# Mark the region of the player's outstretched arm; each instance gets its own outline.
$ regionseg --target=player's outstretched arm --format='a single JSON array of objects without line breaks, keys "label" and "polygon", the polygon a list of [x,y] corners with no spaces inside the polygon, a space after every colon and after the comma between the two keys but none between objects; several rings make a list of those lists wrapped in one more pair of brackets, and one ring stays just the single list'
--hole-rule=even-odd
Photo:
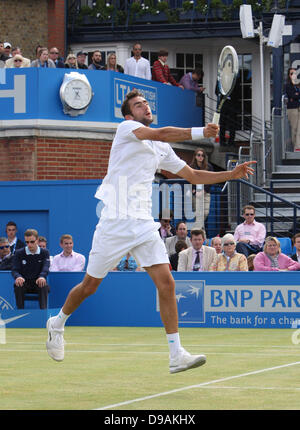
[{"label": "player's outstretched arm", "polygon": [[166,142],[174,143],[186,140],[197,140],[203,138],[216,137],[220,128],[217,125],[208,123],[207,126],[203,127],[186,128],[172,127],[171,126],[154,129],[149,127],[141,127],[133,131],[137,138],[141,140],[150,140]]},{"label": "player's outstretched arm", "polygon": [[197,170],[193,169],[187,165],[176,174],[185,179],[192,184],[209,184],[220,183],[236,179],[248,179],[249,175],[253,175],[254,169],[250,166],[256,163],[256,161],[249,161],[242,164],[238,165],[231,171],[214,172],[202,170]]}]

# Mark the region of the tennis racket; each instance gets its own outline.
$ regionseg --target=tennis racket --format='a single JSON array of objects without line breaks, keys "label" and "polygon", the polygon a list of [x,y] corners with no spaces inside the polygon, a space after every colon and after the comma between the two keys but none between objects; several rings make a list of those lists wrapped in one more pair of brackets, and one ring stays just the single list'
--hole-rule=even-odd
[{"label": "tennis racket", "polygon": [[217,104],[216,111],[214,114],[212,122],[213,123],[218,125],[219,123],[220,114],[223,104],[233,91],[235,85],[239,70],[239,66],[238,57],[236,51],[232,46],[228,45],[223,48],[219,58],[218,64],[217,87]]}]

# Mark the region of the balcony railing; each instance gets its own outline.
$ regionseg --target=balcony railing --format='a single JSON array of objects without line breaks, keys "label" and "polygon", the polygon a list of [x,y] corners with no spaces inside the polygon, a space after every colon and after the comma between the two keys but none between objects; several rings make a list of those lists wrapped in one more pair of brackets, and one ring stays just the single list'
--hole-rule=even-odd
[{"label": "balcony railing", "polygon": [[253,0],[249,1],[235,0],[167,0],[74,0],[69,7],[69,23],[72,28],[80,26],[124,26],[152,24],[178,24],[203,22],[212,21],[235,21],[239,20],[239,5],[244,4],[252,4],[252,13],[255,18],[260,18],[269,14],[294,12],[298,9],[300,10],[300,1],[282,0],[273,1],[267,0]]}]

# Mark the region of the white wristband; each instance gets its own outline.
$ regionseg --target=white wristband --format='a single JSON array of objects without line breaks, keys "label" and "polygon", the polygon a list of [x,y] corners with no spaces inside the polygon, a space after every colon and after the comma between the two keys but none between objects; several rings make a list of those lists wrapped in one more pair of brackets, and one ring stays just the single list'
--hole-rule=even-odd
[{"label": "white wristband", "polygon": [[204,136],[203,129],[204,131],[204,127],[192,127],[191,130],[192,141],[196,140],[203,139]]}]

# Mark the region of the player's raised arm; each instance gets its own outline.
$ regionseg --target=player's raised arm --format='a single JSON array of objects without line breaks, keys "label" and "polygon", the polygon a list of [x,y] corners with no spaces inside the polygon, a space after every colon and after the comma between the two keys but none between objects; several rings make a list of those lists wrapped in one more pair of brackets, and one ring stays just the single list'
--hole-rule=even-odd
[{"label": "player's raised arm", "polygon": [[200,127],[186,128],[172,127],[170,126],[156,129],[148,127],[141,127],[133,131],[137,138],[141,140],[150,140],[166,142],[174,143],[186,140],[198,140],[202,138],[214,138],[217,136],[219,129],[218,125],[214,124],[207,124],[207,127]]}]

